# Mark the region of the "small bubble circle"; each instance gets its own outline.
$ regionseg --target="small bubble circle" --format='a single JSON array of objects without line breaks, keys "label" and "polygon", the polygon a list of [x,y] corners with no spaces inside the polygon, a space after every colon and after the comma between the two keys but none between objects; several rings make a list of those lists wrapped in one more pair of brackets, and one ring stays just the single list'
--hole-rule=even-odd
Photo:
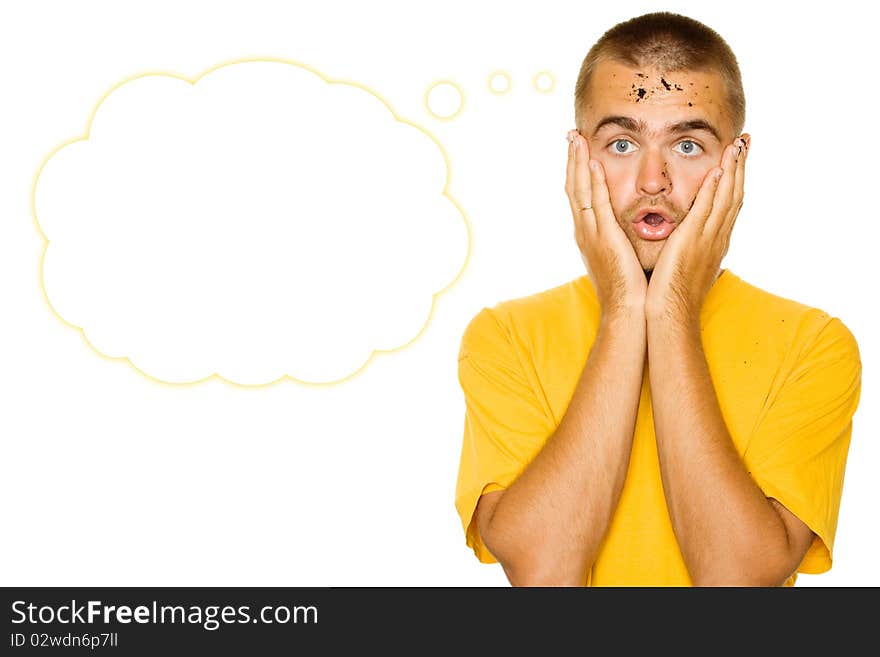
[{"label": "small bubble circle", "polygon": [[448,120],[453,118],[460,113],[463,106],[464,98],[463,94],[456,84],[447,80],[443,80],[436,83],[429,87],[425,96],[425,103],[428,110],[436,119]]},{"label": "small bubble circle", "polygon": [[533,83],[536,90],[542,93],[548,93],[554,89],[555,85],[555,79],[553,75],[546,71],[540,71],[533,77]]},{"label": "small bubble circle", "polygon": [[507,73],[500,71],[496,71],[490,74],[488,84],[490,92],[497,95],[501,95],[507,93],[510,89],[512,85],[511,78]]}]

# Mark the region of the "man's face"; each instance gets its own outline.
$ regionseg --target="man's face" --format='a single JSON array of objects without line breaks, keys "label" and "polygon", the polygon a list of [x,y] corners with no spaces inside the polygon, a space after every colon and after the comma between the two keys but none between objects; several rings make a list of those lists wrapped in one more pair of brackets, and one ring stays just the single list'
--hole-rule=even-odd
[{"label": "man's face", "polygon": [[640,235],[633,223],[640,211],[650,206],[666,211],[677,226],[687,214],[706,175],[711,168],[720,164],[724,148],[735,138],[725,113],[725,92],[720,74],[687,71],[665,74],[653,69],[633,69],[621,64],[606,61],[598,65],[592,78],[588,105],[583,110],[579,131],[589,142],[591,157],[601,162],[605,171],[612,207],[618,222],[630,241],[644,270],[652,271],[667,238],[651,240]]}]

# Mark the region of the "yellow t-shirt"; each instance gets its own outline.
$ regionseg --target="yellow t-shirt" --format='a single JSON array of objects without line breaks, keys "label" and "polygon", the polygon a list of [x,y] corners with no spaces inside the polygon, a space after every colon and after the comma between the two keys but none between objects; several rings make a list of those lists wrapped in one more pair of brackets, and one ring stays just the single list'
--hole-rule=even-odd
[{"label": "yellow t-shirt", "polygon": [[[723,417],[737,449],[757,485],[807,524],[817,536],[796,572],[821,573],[830,568],[848,448],[861,387],[861,361],[856,339],[842,321],[820,310],[761,290],[724,268],[706,296],[700,318],[704,352]],[[482,563],[496,562],[481,540],[472,514],[482,493],[507,488],[540,450],[564,416],[598,330],[599,305],[591,280],[585,275],[563,285],[536,294],[484,307],[468,324],[461,341],[458,372],[465,403],[465,425],[455,500],[467,542]],[[587,580],[592,586],[686,586],[692,584],[673,532],[662,488],[652,415],[648,362],[644,374],[630,462],[624,487],[605,540]],[[794,585],[796,573],[785,584]]]}]

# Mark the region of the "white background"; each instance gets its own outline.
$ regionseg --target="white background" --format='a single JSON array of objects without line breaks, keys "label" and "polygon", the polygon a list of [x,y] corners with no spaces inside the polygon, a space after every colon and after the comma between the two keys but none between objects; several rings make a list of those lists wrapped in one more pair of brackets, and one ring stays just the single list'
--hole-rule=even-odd
[{"label": "white background", "polygon": [[[461,331],[481,307],[563,283],[583,273],[564,193],[565,132],[573,126],[572,94],[580,63],[593,42],[615,23],[651,10],[677,11],[702,21],[722,34],[739,58],[747,99],[746,131],[752,135],[744,204],[724,266],[765,290],[823,309],[842,319],[859,341],[864,370],[861,405],[856,415],[831,572],[798,578],[799,586],[878,586],[876,505],[880,498],[877,431],[875,257],[880,225],[871,190],[877,188],[876,20],[866,3],[742,3],[668,2],[422,3],[386,2],[4,2],[0,7],[0,432],[0,585],[404,585],[507,585],[499,566],[480,565],[466,546],[453,503],[464,411],[455,369]],[[42,290],[40,263],[45,244],[30,205],[35,173],[57,146],[83,135],[96,104],[114,85],[152,71],[194,77],[223,63],[252,58],[290,59],[377,92],[400,117],[422,127],[442,144],[449,168],[447,190],[465,214],[471,239],[469,258],[454,283],[436,297],[430,319],[416,340],[399,350],[378,354],[357,375],[335,385],[315,387],[285,379],[268,386],[241,387],[216,378],[190,385],[173,385],[145,376],[123,359],[106,358],[52,311]],[[440,121],[425,108],[425,92],[437,80],[453,80],[465,96],[461,113]],[[514,84],[507,95],[490,94],[486,80],[496,70],[506,71]],[[550,93],[536,90],[531,79],[545,70],[557,83]]]}]

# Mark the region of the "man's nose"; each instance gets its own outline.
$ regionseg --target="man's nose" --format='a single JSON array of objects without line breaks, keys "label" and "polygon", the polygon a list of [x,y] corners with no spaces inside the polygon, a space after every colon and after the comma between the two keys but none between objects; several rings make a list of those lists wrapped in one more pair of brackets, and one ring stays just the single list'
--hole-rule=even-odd
[{"label": "man's nose", "polygon": [[639,164],[638,180],[637,183],[641,192],[650,195],[669,191],[671,188],[671,182],[666,161],[662,154],[656,149],[647,149]]}]

